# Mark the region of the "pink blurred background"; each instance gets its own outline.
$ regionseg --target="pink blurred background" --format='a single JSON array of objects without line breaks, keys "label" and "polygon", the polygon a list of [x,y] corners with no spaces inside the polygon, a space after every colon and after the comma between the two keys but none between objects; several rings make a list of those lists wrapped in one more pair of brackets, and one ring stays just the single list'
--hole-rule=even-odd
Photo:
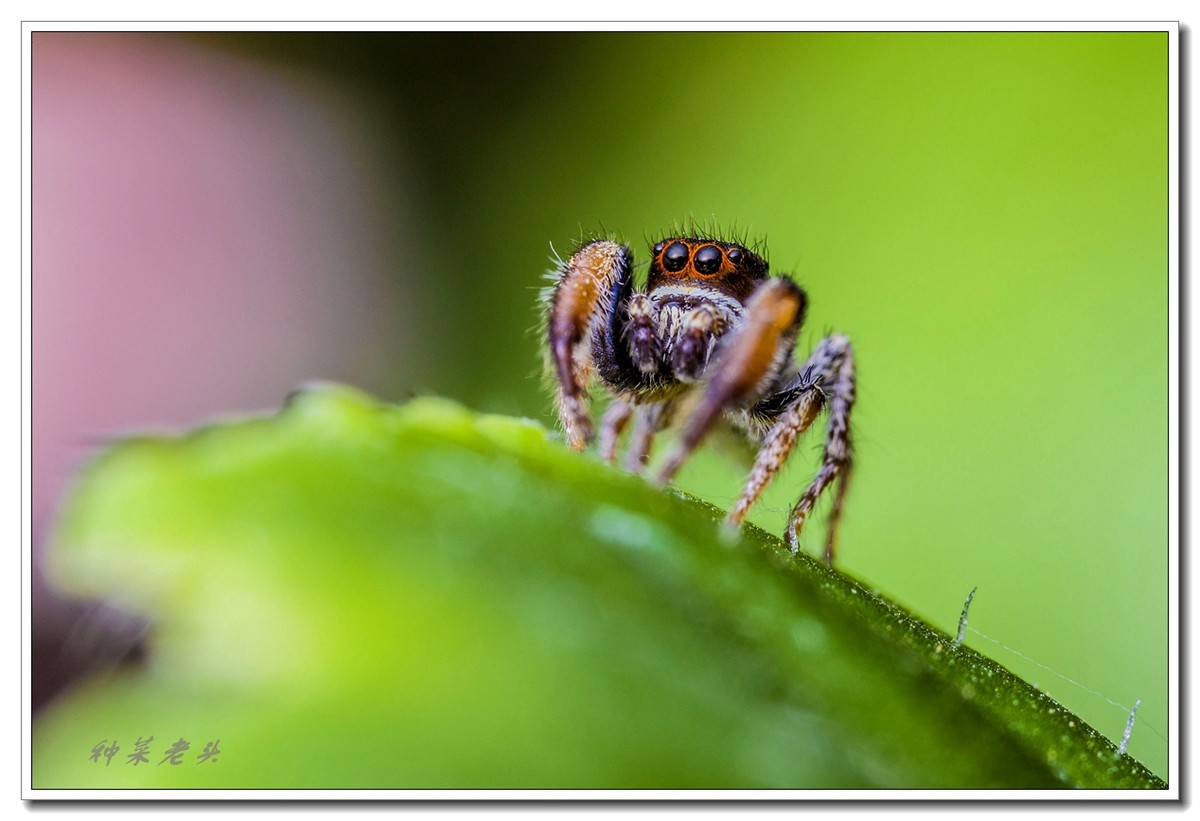
[{"label": "pink blurred background", "polygon": [[367,100],[330,79],[211,49],[182,34],[35,33],[32,48],[33,174],[33,683],[35,711],[88,667],[137,653],[139,626],[97,605],[63,600],[46,587],[38,568],[47,528],[74,471],[98,443],[123,432],[190,426],[218,414],[276,409],[299,384],[316,379],[346,381],[392,399],[411,378],[404,352],[421,337],[419,279],[403,272],[420,264],[421,247],[407,212],[404,155]]}]

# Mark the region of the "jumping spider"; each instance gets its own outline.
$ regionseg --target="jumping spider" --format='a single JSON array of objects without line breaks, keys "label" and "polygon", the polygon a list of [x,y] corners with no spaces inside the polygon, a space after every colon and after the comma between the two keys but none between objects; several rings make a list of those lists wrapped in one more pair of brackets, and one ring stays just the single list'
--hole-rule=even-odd
[{"label": "jumping spider", "polygon": [[837,528],[851,466],[850,417],[856,393],[850,341],[840,333],[825,337],[805,363],[795,362],[793,349],[805,315],[806,293],[789,279],[769,276],[767,261],[745,245],[709,238],[676,236],[654,244],[645,290],[634,288],[631,249],[608,239],[585,242],[555,273],[555,284],[547,293],[548,367],[556,384],[558,410],[570,447],[581,451],[595,436],[587,405],[587,385],[596,375],[613,398],[601,422],[599,450],[604,459],[615,462],[618,438],[632,417],[634,423],[626,464],[636,472],[645,467],[654,435],[680,417],[680,439],[657,473],[657,482],[667,484],[712,426],[721,420],[744,433],[759,449],[741,496],[727,515],[726,524],[737,527],[768,484],[780,470],[799,437],[825,408],[830,412],[821,468],[789,513],[785,536],[793,551],[798,550],[798,534],[820,493],[836,483],[825,551],[825,561],[832,563]]}]

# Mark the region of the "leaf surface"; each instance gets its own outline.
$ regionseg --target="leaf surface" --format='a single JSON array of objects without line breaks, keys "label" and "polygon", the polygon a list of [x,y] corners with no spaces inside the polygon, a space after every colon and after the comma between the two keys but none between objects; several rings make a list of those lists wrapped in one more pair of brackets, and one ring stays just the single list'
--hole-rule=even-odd
[{"label": "leaf surface", "polygon": [[[150,619],[148,663],[95,678],[48,709],[34,727],[34,788],[1165,788],[1161,781],[1047,696],[834,570],[788,551],[779,540],[750,526],[735,543],[720,536],[720,511],[568,450],[534,422],[474,414],[446,400],[419,399],[397,408],[335,385],[299,393],[278,416],[217,424],[177,438],[128,439],[103,453],[81,476],[50,551],[52,578],[72,594],[102,598]],[[179,765],[159,762],[177,739],[190,744]],[[137,740],[150,737],[148,763],[130,761]],[[99,742],[120,747],[111,760],[90,758]],[[216,740],[221,754],[199,762],[201,749]]]}]

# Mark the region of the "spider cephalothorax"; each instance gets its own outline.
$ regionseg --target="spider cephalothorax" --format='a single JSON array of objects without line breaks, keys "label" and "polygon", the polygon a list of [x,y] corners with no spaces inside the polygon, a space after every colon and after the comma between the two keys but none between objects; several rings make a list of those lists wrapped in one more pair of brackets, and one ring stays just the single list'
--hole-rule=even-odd
[{"label": "spider cephalothorax", "polygon": [[804,291],[786,278],[769,276],[767,261],[743,244],[708,238],[678,236],[655,243],[645,289],[634,289],[630,248],[609,240],[586,241],[556,272],[547,310],[548,358],[556,385],[559,413],[571,447],[582,450],[595,435],[586,403],[588,383],[597,377],[613,398],[601,424],[600,449],[605,459],[615,460],[619,437],[631,418],[635,421],[626,463],[635,471],[644,468],[655,433],[671,424],[680,409],[680,439],[657,473],[659,482],[668,482],[714,424],[725,423],[743,431],[758,447],[756,461],[741,496],[726,519],[736,526],[782,466],[797,440],[824,408],[830,413],[822,467],[792,510],[785,535],[795,550],[797,535],[820,493],[837,481],[825,557],[830,562],[851,462],[849,423],[855,392],[852,349],[846,336],[832,334],[821,341],[807,362],[796,364],[792,354],[808,303]]}]

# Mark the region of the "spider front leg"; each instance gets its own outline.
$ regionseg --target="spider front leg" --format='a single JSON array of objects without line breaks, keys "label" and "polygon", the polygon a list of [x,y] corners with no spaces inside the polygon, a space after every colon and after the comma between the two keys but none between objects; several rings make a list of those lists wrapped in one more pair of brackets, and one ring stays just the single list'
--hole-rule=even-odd
[{"label": "spider front leg", "polygon": [[558,410],[570,447],[582,451],[594,437],[594,427],[587,409],[586,385],[592,374],[591,341],[594,331],[612,323],[622,297],[627,294],[631,285],[632,255],[628,248],[612,241],[598,240],[584,245],[563,264],[550,297],[547,319],[547,330],[550,362],[557,384]]},{"label": "spider front leg", "polygon": [[790,512],[785,537],[794,552],[798,550],[798,534],[818,498],[832,483],[837,483],[829,520],[825,554],[826,563],[832,564],[835,552],[837,531],[852,463],[851,454],[850,417],[855,397],[855,379],[852,347],[846,336],[834,335],[822,340],[804,365],[797,379],[780,393],[787,397],[787,403],[767,433],[741,496],[727,516],[726,523],[737,527],[771,480],[778,474],[798,439],[812,423],[823,408],[828,407],[829,419],[821,466],[813,480]]}]

